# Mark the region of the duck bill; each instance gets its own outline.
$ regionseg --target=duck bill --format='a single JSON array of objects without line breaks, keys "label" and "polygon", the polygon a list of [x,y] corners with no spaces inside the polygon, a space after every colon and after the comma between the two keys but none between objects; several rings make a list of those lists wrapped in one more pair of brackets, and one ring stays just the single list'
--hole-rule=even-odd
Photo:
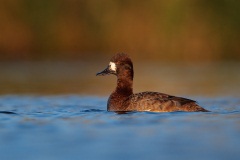
[{"label": "duck bill", "polygon": [[111,74],[111,72],[108,67],[102,71],[97,73],[96,76],[104,76],[110,74]]}]

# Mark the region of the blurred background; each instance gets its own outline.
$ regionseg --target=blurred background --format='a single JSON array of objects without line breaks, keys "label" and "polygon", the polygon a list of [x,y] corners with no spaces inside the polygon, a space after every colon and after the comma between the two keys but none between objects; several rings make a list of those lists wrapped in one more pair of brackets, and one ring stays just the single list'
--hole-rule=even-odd
[{"label": "blurred background", "polygon": [[95,73],[105,68],[112,55],[118,52],[126,52],[132,57],[135,65],[135,91],[150,90],[159,90],[169,93],[178,94],[217,95],[238,93],[240,79],[238,75],[240,55],[240,1],[234,0],[172,0],[168,1],[158,0],[139,1],[135,0],[20,0],[0,0],[0,78],[1,94],[24,93],[42,93],[46,94],[69,93],[107,95],[113,90],[116,78],[112,77],[95,77]]}]

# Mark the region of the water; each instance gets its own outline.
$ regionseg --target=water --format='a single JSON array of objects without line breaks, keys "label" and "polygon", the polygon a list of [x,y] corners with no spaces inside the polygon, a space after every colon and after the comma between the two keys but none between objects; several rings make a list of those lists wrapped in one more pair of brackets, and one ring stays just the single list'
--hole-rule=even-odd
[{"label": "water", "polygon": [[96,97],[73,95],[43,96],[22,95],[1,95],[0,100],[0,154],[2,160],[9,159],[33,159],[37,160],[48,159],[108,159],[195,159],[230,159],[238,159],[240,155],[240,99],[231,97],[219,98],[199,98],[195,97],[201,105],[213,112],[205,113],[188,113],[184,112],[162,113],[136,112],[124,114],[119,114],[106,111],[106,97]]},{"label": "water", "polygon": [[134,91],[158,91],[197,100],[205,108],[212,111],[208,113],[190,113],[184,112],[162,113],[136,112],[121,114],[106,111],[107,98],[116,84],[115,76],[103,77],[96,77],[95,73],[105,68],[109,61],[98,62],[61,62],[57,63],[47,62],[0,63],[0,141],[0,160],[33,160],[100,159],[108,160],[137,159],[155,160],[164,159],[193,159],[230,160],[239,159],[240,155],[240,100],[239,96],[240,86],[240,65],[235,63],[217,64],[179,64],[143,63],[135,62],[135,70]]}]

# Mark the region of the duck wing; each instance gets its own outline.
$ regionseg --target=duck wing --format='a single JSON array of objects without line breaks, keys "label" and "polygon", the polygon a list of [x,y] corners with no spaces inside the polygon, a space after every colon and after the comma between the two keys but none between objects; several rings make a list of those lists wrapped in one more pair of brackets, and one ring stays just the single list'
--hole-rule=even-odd
[{"label": "duck wing", "polygon": [[143,92],[139,93],[133,94],[126,99],[123,103],[124,106],[127,106],[126,110],[131,111],[144,111],[161,112],[165,112],[184,111],[208,111],[198,105],[196,101],[190,99],[179,97],[157,92]]}]

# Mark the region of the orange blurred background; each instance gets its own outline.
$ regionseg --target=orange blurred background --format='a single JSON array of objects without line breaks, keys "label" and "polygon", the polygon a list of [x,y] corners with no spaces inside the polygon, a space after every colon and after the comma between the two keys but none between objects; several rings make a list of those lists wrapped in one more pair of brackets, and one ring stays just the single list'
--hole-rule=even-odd
[{"label": "orange blurred background", "polygon": [[38,60],[74,60],[83,58],[102,57],[105,53],[107,58],[114,53],[119,52],[126,52],[130,54],[135,58],[144,59],[154,59],[172,61],[205,61],[240,60],[240,1],[232,0],[169,0],[171,1],[157,0],[140,1],[134,0],[51,0],[0,0],[0,61],[25,60],[33,61]]},{"label": "orange blurred background", "polygon": [[65,94],[74,93],[86,95],[109,95],[115,87],[116,77],[112,76],[106,77],[96,77],[95,74],[105,68],[112,55],[118,52],[128,53],[133,59],[135,72],[134,91],[159,91],[165,93],[177,95],[187,95],[191,94],[205,96],[228,95],[238,95],[240,88],[239,62],[240,58],[240,1],[234,0],[146,0],[24,0],[0,0],[0,94],[36,94]]}]

